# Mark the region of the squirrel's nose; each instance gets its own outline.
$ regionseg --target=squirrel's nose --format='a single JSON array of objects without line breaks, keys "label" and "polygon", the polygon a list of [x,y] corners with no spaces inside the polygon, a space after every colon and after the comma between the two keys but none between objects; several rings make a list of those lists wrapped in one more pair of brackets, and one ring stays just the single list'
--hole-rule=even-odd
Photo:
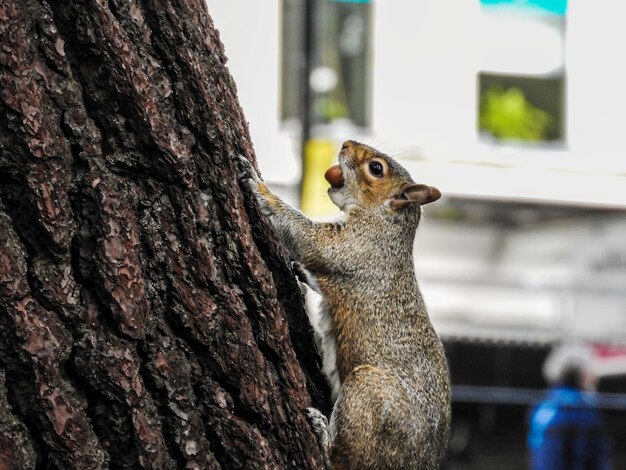
[{"label": "squirrel's nose", "polygon": [[352,140],[349,140],[344,142],[341,148],[342,151],[350,149],[352,146],[356,144],[356,142]]}]

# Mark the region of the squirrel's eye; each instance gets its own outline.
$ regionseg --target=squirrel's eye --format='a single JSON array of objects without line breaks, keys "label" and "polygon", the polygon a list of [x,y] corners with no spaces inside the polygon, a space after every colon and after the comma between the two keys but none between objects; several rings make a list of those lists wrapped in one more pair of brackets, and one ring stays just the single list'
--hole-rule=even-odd
[{"label": "squirrel's eye", "polygon": [[372,174],[376,177],[380,177],[379,178],[383,176],[384,169],[382,164],[378,161],[371,161],[369,164],[369,169]]}]

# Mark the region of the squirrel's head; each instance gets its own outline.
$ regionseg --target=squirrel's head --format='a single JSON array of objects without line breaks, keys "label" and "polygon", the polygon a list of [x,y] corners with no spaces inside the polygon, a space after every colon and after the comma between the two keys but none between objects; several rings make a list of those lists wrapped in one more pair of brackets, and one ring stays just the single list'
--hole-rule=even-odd
[{"label": "squirrel's head", "polygon": [[440,191],[432,186],[415,183],[407,171],[392,158],[366,145],[353,141],[345,141],[339,154],[339,164],[331,167],[326,172],[325,177],[332,187],[328,191],[330,199],[341,209],[346,210],[352,206],[357,206],[367,209],[383,208],[390,211],[400,212],[420,212],[419,208],[423,205],[435,201],[441,197]]}]

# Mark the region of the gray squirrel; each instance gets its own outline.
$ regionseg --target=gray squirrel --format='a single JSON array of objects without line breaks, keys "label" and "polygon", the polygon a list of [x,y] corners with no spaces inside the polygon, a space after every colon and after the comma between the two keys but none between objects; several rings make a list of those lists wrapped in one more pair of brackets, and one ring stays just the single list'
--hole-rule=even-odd
[{"label": "gray squirrel", "polygon": [[324,177],[330,184],[329,197],[344,213],[343,220],[326,223],[313,222],[273,194],[256,175],[250,181],[261,209],[271,220],[273,226],[295,260],[314,276],[316,288],[323,296],[321,311],[322,320],[327,326],[322,333],[324,368],[333,389],[334,406],[329,423],[317,409],[309,408],[308,414],[328,466],[335,469],[438,469],[443,461],[447,446],[451,415],[449,374],[443,347],[432,326],[416,280],[412,253],[414,237],[421,217],[421,206],[437,200],[442,195],[436,188],[414,182],[407,171],[394,160],[370,147],[353,141],[347,141],[342,146],[338,164],[328,169]]}]

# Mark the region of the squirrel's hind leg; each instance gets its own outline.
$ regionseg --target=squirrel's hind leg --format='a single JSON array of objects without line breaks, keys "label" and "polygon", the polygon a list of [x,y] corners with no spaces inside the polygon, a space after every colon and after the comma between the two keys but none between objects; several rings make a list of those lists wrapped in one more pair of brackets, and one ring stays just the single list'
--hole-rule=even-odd
[{"label": "squirrel's hind leg", "polygon": [[352,370],[343,383],[341,392],[333,410],[333,418],[336,431],[331,441],[330,454],[333,469],[342,468],[354,470],[391,468],[414,469],[431,468],[419,464],[416,460],[416,452],[412,431],[418,423],[413,422],[411,410],[400,381],[392,374],[383,368],[370,365],[361,365]]}]

